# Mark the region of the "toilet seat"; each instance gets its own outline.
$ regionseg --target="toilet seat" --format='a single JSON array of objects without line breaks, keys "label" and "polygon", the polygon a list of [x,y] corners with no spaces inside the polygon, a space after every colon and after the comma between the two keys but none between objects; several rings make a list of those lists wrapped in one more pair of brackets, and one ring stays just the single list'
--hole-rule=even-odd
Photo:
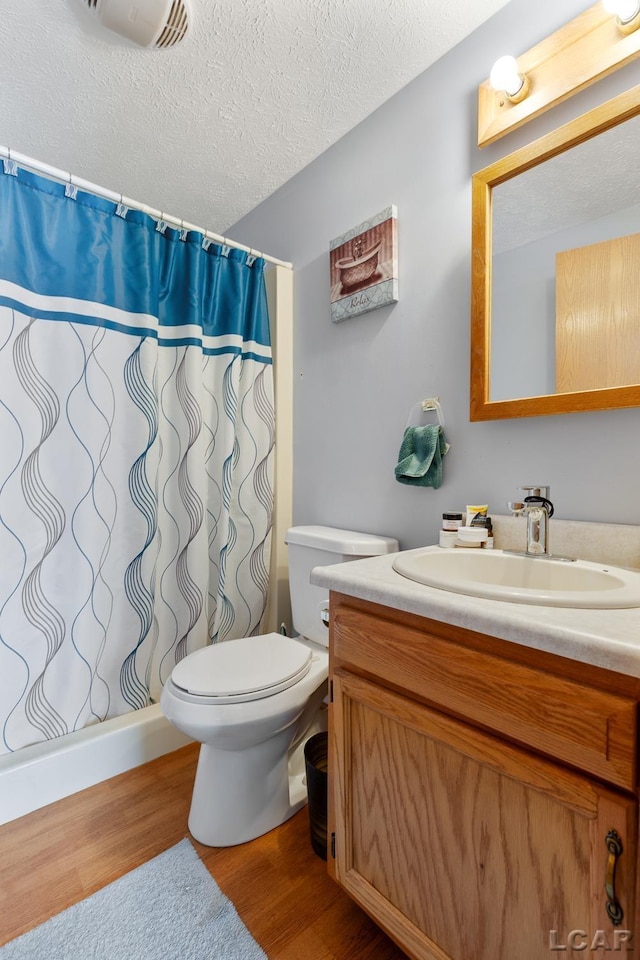
[{"label": "toilet seat", "polygon": [[171,682],[191,699],[202,698],[204,702],[215,703],[245,702],[265,698],[293,686],[309,672],[313,655],[311,649],[296,640],[277,633],[271,633],[213,644],[192,653],[177,664],[171,675]]}]

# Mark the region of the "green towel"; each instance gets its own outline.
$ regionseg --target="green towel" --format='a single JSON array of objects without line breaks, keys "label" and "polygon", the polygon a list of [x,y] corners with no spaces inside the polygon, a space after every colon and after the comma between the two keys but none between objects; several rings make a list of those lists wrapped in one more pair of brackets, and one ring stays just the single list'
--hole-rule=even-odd
[{"label": "green towel", "polygon": [[442,458],[448,448],[442,426],[432,424],[424,426],[411,426],[406,428],[398,456],[398,462],[395,468],[396,479],[402,483],[437,488],[442,484]]}]

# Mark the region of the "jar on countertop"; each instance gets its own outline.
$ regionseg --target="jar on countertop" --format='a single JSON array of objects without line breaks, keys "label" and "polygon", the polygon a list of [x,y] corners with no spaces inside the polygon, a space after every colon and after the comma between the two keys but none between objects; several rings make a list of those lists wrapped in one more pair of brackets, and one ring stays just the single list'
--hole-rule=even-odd
[{"label": "jar on countertop", "polygon": [[442,531],[457,531],[463,523],[463,514],[460,512],[444,512],[442,515]]}]

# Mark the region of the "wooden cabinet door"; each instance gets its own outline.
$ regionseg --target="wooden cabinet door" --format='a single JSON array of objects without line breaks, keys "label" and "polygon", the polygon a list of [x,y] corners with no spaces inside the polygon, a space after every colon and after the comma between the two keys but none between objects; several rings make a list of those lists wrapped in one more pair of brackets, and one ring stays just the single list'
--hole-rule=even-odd
[{"label": "wooden cabinet door", "polygon": [[[356,901],[416,960],[541,960],[574,954],[559,950],[573,933],[573,943],[591,945],[594,938],[625,950],[623,930],[633,928],[636,845],[636,800],[602,787],[597,783],[340,669],[334,675],[334,699],[331,712],[330,778],[336,841],[336,878]],[[623,915],[616,928],[607,915],[607,870]],[[614,866],[605,839],[614,830],[623,849]]]}]

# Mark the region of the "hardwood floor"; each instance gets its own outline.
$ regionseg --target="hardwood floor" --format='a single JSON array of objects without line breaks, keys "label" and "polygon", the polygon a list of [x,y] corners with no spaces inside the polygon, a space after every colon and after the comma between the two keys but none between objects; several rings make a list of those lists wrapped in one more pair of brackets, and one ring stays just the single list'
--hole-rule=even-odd
[{"label": "hardwood floor", "polygon": [[[187,819],[198,747],[196,743],[0,827],[0,946],[98,890],[188,836]],[[228,848],[208,848],[192,840],[194,847],[224,893],[230,897],[243,921],[271,960],[406,960],[405,956],[326,874],[326,864],[311,851],[306,807],[287,823],[250,843]]]}]

